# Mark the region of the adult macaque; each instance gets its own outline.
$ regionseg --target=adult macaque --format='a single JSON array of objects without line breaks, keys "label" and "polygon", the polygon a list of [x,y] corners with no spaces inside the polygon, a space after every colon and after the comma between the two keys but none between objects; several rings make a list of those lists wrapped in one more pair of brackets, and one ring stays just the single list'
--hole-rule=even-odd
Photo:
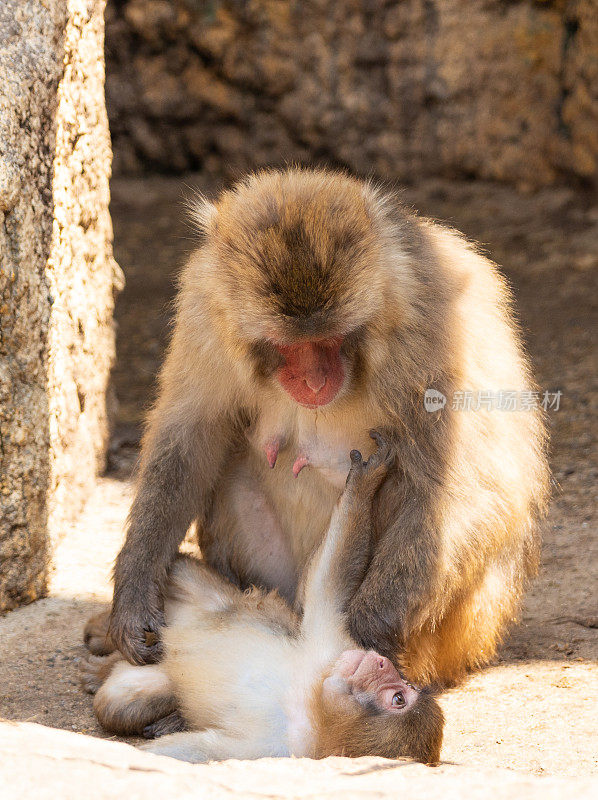
[{"label": "adult macaque", "polygon": [[[372,500],[386,473],[391,450],[375,433],[378,448],[365,465],[358,450],[351,453],[352,463],[345,490],[332,515],[329,530],[307,569],[304,593],[304,611],[301,622],[277,593],[256,589],[247,594],[202,563],[181,557],[174,565],[166,585],[164,643],[164,659],[160,665],[131,666],[118,653],[104,657],[91,656],[82,663],[83,682],[88,691],[96,692],[94,706],[99,721],[113,733],[155,735],[186,726],[192,730],[168,734],[145,749],[193,762],[232,758],[257,758],[265,756],[302,756],[319,758],[331,755],[400,757],[405,755],[430,764],[439,760],[443,723],[442,713],[433,695],[406,682],[386,657],[359,648],[347,631],[347,608],[369,564],[372,534]],[[90,644],[106,634],[106,616],[89,622],[85,637]]]},{"label": "adult macaque", "polygon": [[[218,572],[241,585],[277,588],[288,601],[302,602],[297,592],[301,573],[324,534],[344,482],[352,447],[369,454],[368,429],[382,428],[397,458],[374,503],[374,557],[348,609],[350,633],[359,645],[397,659],[408,678],[419,683],[455,681],[470,667],[489,661],[505,625],[517,612],[523,584],[537,564],[536,521],[546,498],[545,430],[539,410],[488,410],[479,398],[533,388],[511,316],[509,292],[492,264],[456,233],[404,210],[390,194],[347,176],[319,171],[293,169],[256,174],[222,195],[216,206],[200,200],[194,212],[204,240],[183,271],[172,343],[160,379],[160,392],[144,438],[138,486],[125,543],[116,562],[111,634],[125,657],[136,664],[159,660],[162,596],[168,569],[189,526],[196,520],[202,555]],[[430,413],[423,402],[428,388],[441,393],[449,402]],[[457,392],[472,392],[470,409],[455,410],[451,403]]]}]

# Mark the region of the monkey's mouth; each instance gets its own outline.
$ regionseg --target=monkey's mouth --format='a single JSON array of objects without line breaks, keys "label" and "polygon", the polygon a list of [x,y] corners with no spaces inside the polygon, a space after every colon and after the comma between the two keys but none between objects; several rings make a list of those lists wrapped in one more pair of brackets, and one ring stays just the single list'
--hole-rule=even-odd
[{"label": "monkey's mouth", "polygon": [[340,367],[333,373],[322,375],[316,378],[306,377],[302,374],[297,375],[287,367],[283,367],[278,370],[277,377],[284,390],[300,405],[309,409],[315,409],[328,404],[335,399],[341,388],[344,381],[344,372]]},{"label": "monkey's mouth", "polygon": [[277,378],[284,390],[300,405],[312,409],[328,404],[337,396],[344,382],[345,374],[343,362],[340,355],[341,338],[327,341],[304,342],[291,345],[274,344],[275,348],[285,361],[277,370]]}]

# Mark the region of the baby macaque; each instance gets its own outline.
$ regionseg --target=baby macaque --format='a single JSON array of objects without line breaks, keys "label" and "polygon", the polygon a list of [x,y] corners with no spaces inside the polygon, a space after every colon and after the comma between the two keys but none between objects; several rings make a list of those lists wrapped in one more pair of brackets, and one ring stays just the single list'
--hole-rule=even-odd
[{"label": "baby macaque", "polygon": [[[179,556],[170,572],[165,601],[164,658],[161,664],[132,666],[116,651],[104,657],[91,655],[82,663],[83,687],[95,694],[94,707],[99,722],[111,732],[122,734],[165,735],[145,747],[152,752],[192,762],[273,756],[324,757],[332,755],[397,757],[408,756],[428,764],[439,760],[444,717],[432,693],[406,682],[386,657],[359,648],[348,632],[347,609],[366,572],[372,549],[372,500],[385,477],[392,455],[386,441],[376,432],[371,433],[378,447],[366,463],[354,449],[346,486],[334,510],[326,536],[308,566],[302,590],[303,614],[301,620],[277,593],[253,589],[245,593],[203,562]],[[95,653],[110,650],[107,614],[89,621],[85,641]]]}]

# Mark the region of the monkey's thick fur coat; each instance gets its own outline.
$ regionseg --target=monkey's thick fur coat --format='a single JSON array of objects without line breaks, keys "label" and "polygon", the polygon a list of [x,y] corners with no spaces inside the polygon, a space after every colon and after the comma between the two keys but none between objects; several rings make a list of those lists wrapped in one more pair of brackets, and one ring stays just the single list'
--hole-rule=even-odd
[{"label": "monkey's thick fur coat", "polygon": [[[323,535],[346,474],[346,455],[352,447],[370,452],[367,433],[373,426],[383,431],[395,453],[395,466],[374,499],[373,552],[367,572],[349,607],[349,628],[355,641],[395,659],[414,682],[449,684],[491,659],[507,623],[516,616],[525,579],[536,569],[538,554],[537,521],[544,509],[548,483],[543,419],[539,408],[507,410],[477,406],[477,399],[535,390],[513,318],[510,292],[494,265],[457,233],[405,210],[394,196],[368,183],[325,171],[291,169],[251,175],[213,204],[200,200],[193,209],[204,239],[182,272],[173,337],[143,445],[139,485],[131,513],[127,540],[116,563],[112,634],[121,652],[138,663],[160,657],[143,643],[142,630],[161,628],[160,591],[177,549],[190,523],[197,519],[200,546],[205,560],[237,584],[278,588],[289,601],[301,603],[299,577]],[[280,362],[275,344],[342,340],[343,386],[333,402],[314,410],[297,404],[275,379]],[[447,397],[445,408],[430,413],[423,403],[428,388]],[[270,469],[263,453],[274,439],[281,450],[275,469]],[[300,453],[310,466],[295,480],[290,469]],[[452,408],[461,391],[474,397],[470,410]]]}]

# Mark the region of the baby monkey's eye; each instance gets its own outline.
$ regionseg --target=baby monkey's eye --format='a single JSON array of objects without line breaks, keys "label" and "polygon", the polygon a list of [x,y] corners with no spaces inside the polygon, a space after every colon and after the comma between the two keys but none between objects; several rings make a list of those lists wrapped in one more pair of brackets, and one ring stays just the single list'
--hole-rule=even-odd
[{"label": "baby monkey's eye", "polygon": [[401,708],[405,707],[406,703],[405,697],[404,697],[403,693],[399,691],[394,694],[392,698],[391,705],[396,708]]}]

